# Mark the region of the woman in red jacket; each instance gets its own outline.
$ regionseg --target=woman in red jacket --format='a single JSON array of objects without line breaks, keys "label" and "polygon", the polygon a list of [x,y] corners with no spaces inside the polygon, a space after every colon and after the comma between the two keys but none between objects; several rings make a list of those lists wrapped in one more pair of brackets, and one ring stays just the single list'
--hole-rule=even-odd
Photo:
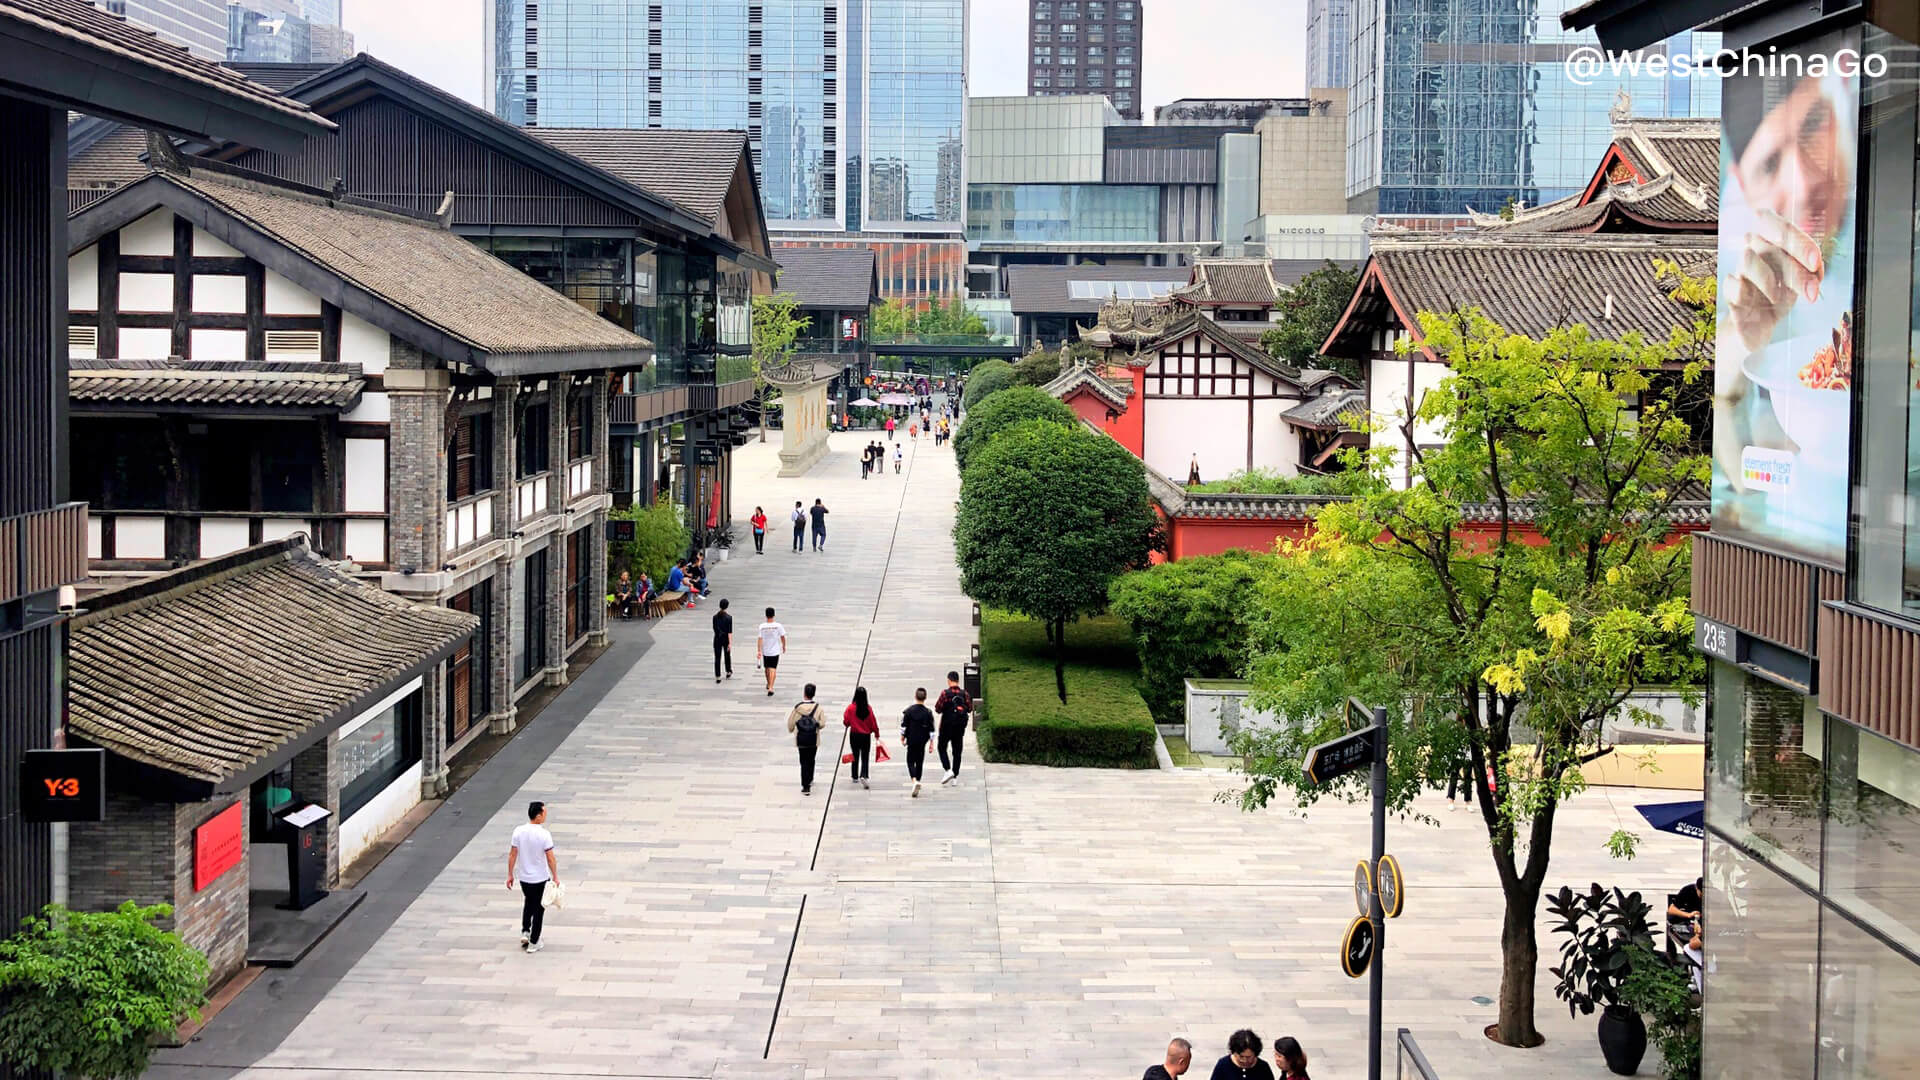
[{"label": "woman in red jacket", "polygon": [[849,730],[849,743],[853,756],[851,778],[861,783],[863,788],[870,789],[869,776],[869,753],[878,731],[877,717],[869,703],[867,692],[864,687],[856,687],[852,702],[846,709],[843,718],[844,724]]},{"label": "woman in red jacket", "polygon": [[762,507],[756,506],[755,511],[750,520],[757,555],[764,554],[764,540],[766,527],[768,519]]}]

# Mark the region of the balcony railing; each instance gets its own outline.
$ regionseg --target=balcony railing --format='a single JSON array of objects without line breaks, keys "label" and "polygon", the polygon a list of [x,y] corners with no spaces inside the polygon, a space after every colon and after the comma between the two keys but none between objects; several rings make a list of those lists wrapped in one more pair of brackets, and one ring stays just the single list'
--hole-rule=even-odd
[{"label": "balcony railing", "polygon": [[590,494],[593,488],[594,476],[594,458],[588,457],[575,460],[568,465],[567,497],[569,502]]},{"label": "balcony railing", "polygon": [[516,498],[517,516],[519,520],[526,520],[547,512],[549,508],[548,493],[549,473],[544,472],[519,480],[516,487]]},{"label": "balcony railing", "polygon": [[884,352],[887,345],[930,347],[940,346],[981,348],[986,347],[1004,348],[1018,344],[1015,335],[995,333],[975,334],[926,334],[904,333],[882,337],[877,336],[869,339],[869,348],[877,352]]},{"label": "balcony railing", "polygon": [[491,537],[493,532],[493,505],[495,493],[489,490],[448,506],[446,514],[444,544],[447,551],[452,552]]},{"label": "balcony railing", "polygon": [[87,574],[87,504],[75,502],[0,519],[0,604],[79,582]]}]

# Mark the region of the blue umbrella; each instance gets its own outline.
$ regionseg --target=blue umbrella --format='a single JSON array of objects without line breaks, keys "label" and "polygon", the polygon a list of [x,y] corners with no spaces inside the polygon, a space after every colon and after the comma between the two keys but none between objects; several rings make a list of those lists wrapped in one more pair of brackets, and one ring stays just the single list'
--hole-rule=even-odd
[{"label": "blue umbrella", "polygon": [[1696,838],[1704,838],[1703,800],[1639,805],[1635,808],[1654,829]]}]

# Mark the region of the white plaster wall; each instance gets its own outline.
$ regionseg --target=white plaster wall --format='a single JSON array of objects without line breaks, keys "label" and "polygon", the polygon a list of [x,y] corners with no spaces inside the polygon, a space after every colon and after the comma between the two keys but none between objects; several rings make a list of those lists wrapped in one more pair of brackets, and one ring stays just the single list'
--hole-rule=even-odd
[{"label": "white plaster wall", "polygon": [[321,315],[321,303],[318,297],[270,270],[264,274],[265,289],[264,300],[266,313],[278,315]]},{"label": "white plaster wall", "polygon": [[1281,414],[1299,403],[1293,399],[1257,399],[1254,404],[1255,415],[1254,436],[1254,463],[1256,468],[1277,470],[1286,475],[1297,475],[1300,450],[1298,433],[1280,418]]},{"label": "white plaster wall", "polygon": [[385,542],[386,521],[382,520],[356,519],[345,522],[345,552],[348,559],[364,563],[382,563],[386,561]]},{"label": "white plaster wall", "polygon": [[174,310],[173,295],[173,277],[169,274],[121,272],[119,276],[119,299],[121,311],[148,313],[169,313]]},{"label": "white plaster wall", "polygon": [[354,422],[391,422],[390,400],[389,395],[383,392],[365,392],[354,408],[342,414],[342,420]]},{"label": "white plaster wall", "polygon": [[423,763],[417,761],[408,771],[393,781],[376,796],[339,825],[340,865],[346,868],[421,801],[423,769]]},{"label": "white plaster wall", "polygon": [[249,531],[248,519],[204,518],[200,520],[200,558],[211,558],[237,551],[247,546]]},{"label": "white plaster wall", "polygon": [[1403,489],[1406,459],[1404,441],[1399,430],[1399,418],[1407,410],[1406,393],[1408,360],[1396,357],[1384,359],[1378,358],[1370,360],[1367,381],[1368,405],[1371,416],[1383,428],[1372,436],[1371,445],[1376,448],[1387,447],[1391,452],[1390,478],[1394,487]]},{"label": "white plaster wall", "polygon": [[207,329],[195,328],[189,331],[189,345],[191,358],[197,360],[241,361],[246,359],[246,332],[241,330]]},{"label": "white plaster wall", "polygon": [[192,307],[195,312],[237,314],[246,314],[246,278],[233,275],[197,275],[192,278]]},{"label": "white plaster wall", "polygon": [[344,451],[346,467],[344,509],[348,512],[384,512],[386,508],[387,443],[384,439],[344,439]]},{"label": "white plaster wall", "polygon": [[196,256],[215,257],[242,257],[242,253],[197,226],[192,229],[193,241],[192,255]]},{"label": "white plaster wall", "polygon": [[[1428,393],[1434,390],[1452,374],[1451,369],[1443,363],[1422,361],[1414,363],[1415,386],[1413,408],[1418,409]],[[1415,426],[1415,439],[1417,444],[1429,444],[1441,442],[1444,436],[1443,428],[1438,423],[1420,422]]]},{"label": "white plaster wall", "polygon": [[75,311],[95,311],[98,305],[98,245],[91,245],[69,257],[68,280],[69,309]]},{"label": "white plaster wall", "polygon": [[1228,742],[1232,735],[1244,730],[1272,730],[1282,725],[1282,718],[1277,714],[1247,708],[1248,689],[1243,682],[1232,688],[1222,686],[1230,680],[1206,680],[1204,687],[1195,685],[1193,679],[1186,682],[1186,736],[1190,748],[1198,752],[1223,755],[1230,753]]},{"label": "white plaster wall", "polygon": [[361,364],[364,374],[378,374],[384,372],[388,364],[390,346],[388,334],[351,314],[342,312],[340,362]]},{"label": "white plaster wall", "polygon": [[157,559],[165,557],[165,519],[160,517],[139,517],[117,516],[115,521],[116,529],[116,559]]},{"label": "white plaster wall", "polygon": [[102,559],[103,543],[103,519],[97,515],[90,515],[88,519],[87,548],[89,559]]},{"label": "white plaster wall", "polygon": [[1247,456],[1247,411],[1245,399],[1154,399],[1145,401],[1144,446],[1146,463],[1176,483],[1185,483],[1192,457],[1197,452],[1203,481],[1213,481],[1245,468]]},{"label": "white plaster wall", "polygon": [[312,523],[308,520],[268,518],[262,521],[262,543],[282,539],[295,533],[306,533],[311,539],[313,532]]},{"label": "white plaster wall", "polygon": [[120,250],[122,254],[171,256],[173,252],[173,216],[170,210],[161,209],[154,211],[125,227],[120,232]]},{"label": "white plaster wall", "polygon": [[118,353],[121,358],[132,359],[167,359],[172,353],[172,340],[171,331],[163,328],[135,328],[121,327],[118,331]]}]

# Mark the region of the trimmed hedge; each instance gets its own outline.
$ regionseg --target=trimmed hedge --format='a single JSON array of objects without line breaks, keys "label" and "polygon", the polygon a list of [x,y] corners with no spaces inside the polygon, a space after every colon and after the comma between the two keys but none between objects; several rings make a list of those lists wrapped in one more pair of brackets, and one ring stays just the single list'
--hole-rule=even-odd
[{"label": "trimmed hedge", "polygon": [[1030,420],[1046,420],[1068,426],[1077,425],[1079,417],[1072,409],[1042,390],[1031,387],[1012,387],[991,394],[979,400],[968,413],[965,422],[953,436],[952,447],[956,462],[963,471],[971,452],[1000,432]]},{"label": "trimmed hedge", "polygon": [[1002,359],[994,358],[983,362],[972,369],[966,378],[962,395],[962,409],[970,412],[976,403],[992,393],[1011,387],[1013,383],[1013,366]]},{"label": "trimmed hedge", "polygon": [[1137,661],[1128,627],[1118,619],[1103,615],[1067,625],[1067,703],[1063,706],[1057,694],[1052,652],[1042,622],[989,612],[981,628],[982,674],[985,709],[976,726],[981,757],[994,762],[1064,766],[1123,768],[1156,768],[1154,720],[1136,687]]}]

